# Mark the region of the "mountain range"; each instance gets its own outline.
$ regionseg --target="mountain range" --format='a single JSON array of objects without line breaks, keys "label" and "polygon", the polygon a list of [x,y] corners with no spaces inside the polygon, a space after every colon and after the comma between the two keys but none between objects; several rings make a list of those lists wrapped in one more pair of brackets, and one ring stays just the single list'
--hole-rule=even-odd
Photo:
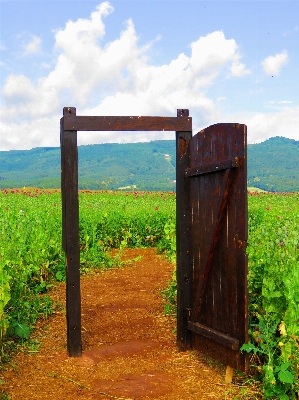
[{"label": "mountain range", "polygon": [[[85,145],[78,147],[79,163],[79,189],[116,190],[136,190],[175,191],[175,140],[163,140],[142,143]],[[275,137],[258,144],[249,144],[247,149],[248,169],[248,186],[253,186],[263,190],[280,192],[299,191],[299,141],[280,137]],[[27,150],[0,151],[0,188],[34,187],[45,188],[60,188],[60,148],[46,147]]]}]

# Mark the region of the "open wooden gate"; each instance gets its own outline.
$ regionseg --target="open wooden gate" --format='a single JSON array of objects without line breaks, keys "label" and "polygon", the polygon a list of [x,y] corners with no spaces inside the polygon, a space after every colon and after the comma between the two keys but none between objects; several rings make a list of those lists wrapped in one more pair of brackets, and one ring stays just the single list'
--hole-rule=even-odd
[{"label": "open wooden gate", "polygon": [[178,132],[177,137],[177,248],[178,318],[177,341],[181,349],[191,348],[198,349],[213,358],[233,368],[243,371],[247,369],[247,356],[239,351],[248,338],[247,287],[247,258],[246,254],[247,236],[246,125],[237,124],[217,124],[204,129],[193,137],[190,132]]},{"label": "open wooden gate", "polygon": [[247,358],[238,350],[247,340],[247,261],[245,252],[247,240],[246,140],[246,126],[238,124],[218,124],[205,129],[192,138],[192,120],[187,109],[178,109],[176,117],[151,117],[77,116],[75,107],[65,107],[61,121],[61,180],[62,202],[62,242],[66,257],[66,276],[67,349],[70,356],[82,356],[81,331],[80,265],[79,238],[78,171],[77,131],[176,131],[177,161],[177,257],[178,303],[177,335],[178,346],[182,349],[193,347],[204,351],[212,357],[234,368],[244,371],[247,366]]}]

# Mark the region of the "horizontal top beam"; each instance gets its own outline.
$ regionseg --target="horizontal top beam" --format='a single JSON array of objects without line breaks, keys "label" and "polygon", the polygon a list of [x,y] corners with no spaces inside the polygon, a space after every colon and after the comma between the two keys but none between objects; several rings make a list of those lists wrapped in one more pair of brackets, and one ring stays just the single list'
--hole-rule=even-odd
[{"label": "horizontal top beam", "polygon": [[192,131],[192,117],[152,117],[132,116],[128,117],[122,116],[77,116],[75,117],[64,117],[64,130],[87,131]]},{"label": "horizontal top beam", "polygon": [[76,116],[74,107],[68,108],[64,107],[64,115],[62,119],[64,130],[85,131],[192,131],[192,118],[188,116],[188,110],[178,110],[178,117],[159,117],[137,116]]}]

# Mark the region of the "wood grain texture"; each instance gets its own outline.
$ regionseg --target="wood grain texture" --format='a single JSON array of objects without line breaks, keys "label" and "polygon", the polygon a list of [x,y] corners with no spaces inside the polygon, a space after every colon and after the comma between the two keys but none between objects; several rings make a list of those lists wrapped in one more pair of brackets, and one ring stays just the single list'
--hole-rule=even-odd
[{"label": "wood grain texture", "polygon": [[201,131],[190,140],[188,150],[189,163],[185,171],[186,180],[190,180],[190,208],[188,208],[190,225],[190,253],[193,279],[192,284],[192,311],[188,325],[192,335],[192,347],[201,351],[223,363],[244,372],[248,366],[248,357],[239,351],[239,347],[248,340],[247,284],[247,258],[246,254],[247,236],[246,135],[246,126],[241,124],[216,124]]},{"label": "wood grain texture", "polygon": [[184,178],[185,170],[188,164],[188,145],[193,133],[191,132],[176,132],[176,230],[177,252],[177,345],[180,350],[184,350],[190,348],[191,344],[191,333],[187,328],[189,317],[189,310],[191,310],[191,299],[192,277],[190,259],[190,232],[189,213],[190,202],[189,197],[190,193],[189,186],[189,181]]},{"label": "wood grain texture", "polygon": [[79,215],[78,192],[78,162],[77,135],[77,131],[68,131],[63,129],[63,119],[69,115],[74,115],[75,108],[64,110],[64,116],[61,122],[61,169],[62,209],[62,216],[63,248],[66,254],[66,309],[67,331],[67,347],[68,355],[72,357],[78,357],[82,355],[81,331],[81,305],[80,282],[80,263],[79,240]]},{"label": "wood grain texture", "polygon": [[91,131],[188,131],[192,130],[192,118],[183,116],[181,117],[155,117],[133,116],[68,116],[64,118],[64,130]]}]

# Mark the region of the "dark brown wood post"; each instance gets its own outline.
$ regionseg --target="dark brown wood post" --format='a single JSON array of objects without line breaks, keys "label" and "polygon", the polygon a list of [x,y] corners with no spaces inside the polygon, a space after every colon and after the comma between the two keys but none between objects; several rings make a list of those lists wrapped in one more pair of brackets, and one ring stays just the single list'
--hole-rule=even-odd
[{"label": "dark brown wood post", "polygon": [[64,252],[66,252],[65,231],[65,156],[64,135],[64,118],[61,118],[60,123],[60,138],[61,160],[61,190],[62,212],[62,247]]},{"label": "dark brown wood post", "polygon": [[66,308],[67,330],[67,347],[68,355],[72,357],[82,356],[81,331],[81,307],[80,284],[80,265],[79,242],[79,215],[78,192],[78,163],[77,134],[77,130],[64,130],[65,123],[71,124],[76,118],[76,109],[73,107],[65,107],[63,110],[63,117],[61,120],[61,177],[62,202],[62,220],[63,248],[66,254]]},{"label": "dark brown wood post", "polygon": [[[192,277],[190,261],[190,234],[188,225],[189,211],[189,180],[185,178],[185,171],[188,166],[188,148],[189,142],[192,136],[192,131],[176,131],[176,217],[177,263],[177,345],[179,349],[183,351],[191,347],[191,332],[187,330],[187,326],[191,310],[191,295]],[[177,117],[189,116],[189,110],[177,110]]]}]

